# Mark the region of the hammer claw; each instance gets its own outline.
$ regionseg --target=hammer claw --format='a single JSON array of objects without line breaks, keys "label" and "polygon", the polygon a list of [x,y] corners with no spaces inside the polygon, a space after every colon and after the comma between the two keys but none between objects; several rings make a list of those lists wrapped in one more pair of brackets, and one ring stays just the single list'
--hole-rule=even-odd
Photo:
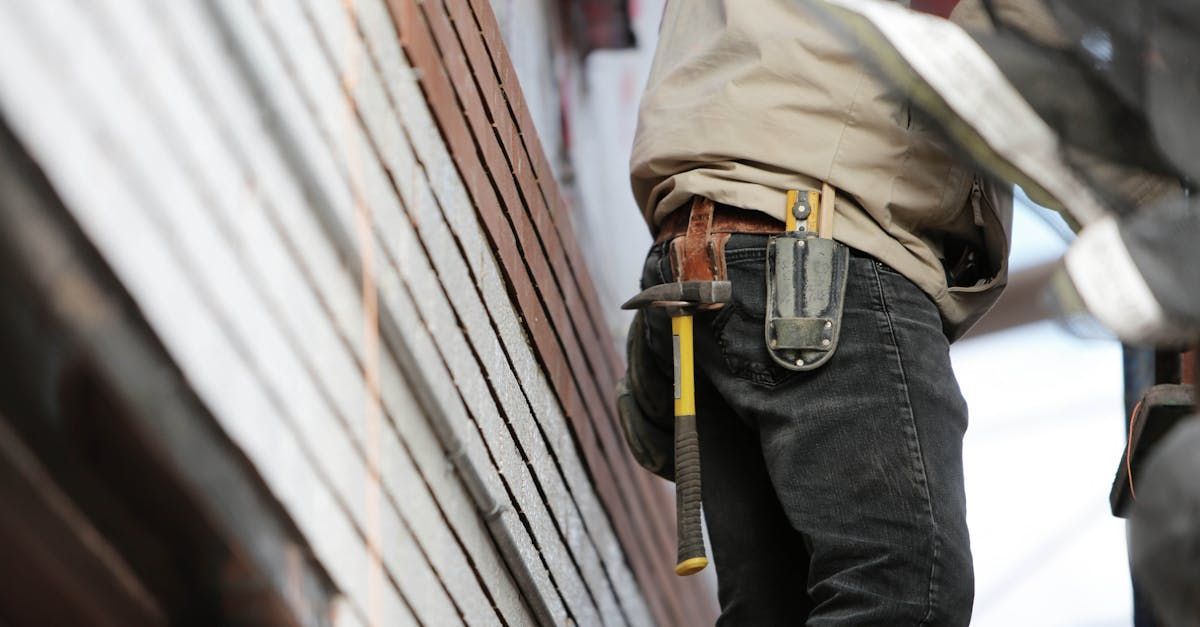
[{"label": "hammer claw", "polygon": [[731,298],[732,291],[730,281],[688,281],[664,283],[646,289],[622,305],[622,309],[639,309],[649,307],[682,308],[697,308],[710,309],[728,302]]}]

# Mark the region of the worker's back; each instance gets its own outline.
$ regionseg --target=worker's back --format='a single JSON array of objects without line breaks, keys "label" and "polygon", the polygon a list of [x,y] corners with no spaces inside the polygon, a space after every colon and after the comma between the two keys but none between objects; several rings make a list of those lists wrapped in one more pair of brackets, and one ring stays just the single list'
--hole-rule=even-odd
[{"label": "worker's back", "polygon": [[[921,123],[903,97],[894,95],[864,68],[851,43],[803,10],[803,3],[772,0],[690,0],[668,2],[661,28],[660,41],[642,104],[631,164],[634,192],[648,220],[654,224],[694,195],[772,214],[782,221],[787,189],[819,189],[821,180],[840,190],[835,231],[838,239],[881,260],[903,273],[938,303],[950,335],[955,338],[993,303],[1005,281],[1011,199],[984,184],[972,199],[976,178],[969,166],[948,151],[936,133]],[[947,285],[947,274],[960,250],[977,250],[982,272],[963,285]],[[968,0],[955,9],[955,18],[981,19],[977,0]]]}]

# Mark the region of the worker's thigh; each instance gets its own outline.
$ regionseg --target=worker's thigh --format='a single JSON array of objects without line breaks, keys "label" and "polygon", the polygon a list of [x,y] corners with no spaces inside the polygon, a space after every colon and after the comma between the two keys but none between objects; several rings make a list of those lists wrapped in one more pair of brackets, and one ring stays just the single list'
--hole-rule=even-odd
[{"label": "worker's thigh", "polygon": [[[719,312],[698,317],[696,340],[698,368],[734,417],[722,423],[701,420],[705,507],[722,593],[723,619],[732,624],[752,624],[742,619],[745,604],[765,605],[763,577],[777,576],[811,607],[808,624],[967,624],[970,614],[974,583],[965,519],[961,451],[967,411],[953,375],[937,308],[921,291],[901,275],[860,252],[852,255],[840,345],[832,361],[812,372],[792,372],[773,363],[766,350],[763,330],[765,237],[736,235],[727,246],[726,262],[734,290],[733,302]],[[803,551],[794,551],[788,535],[778,528],[773,508],[760,504],[762,485],[769,484],[778,510],[802,540]],[[645,274],[670,279],[652,252]],[[802,583],[779,567],[780,557],[798,560],[790,572],[803,572]],[[757,452],[733,435],[743,428],[757,438]],[[733,511],[739,489],[754,506]],[[737,442],[734,452],[719,452],[726,442]],[[769,611],[784,611],[790,602],[774,605]],[[763,553],[774,542],[776,554]],[[745,461],[740,469],[729,459]]]},{"label": "worker's thigh", "polygon": [[[696,377],[698,435],[700,439],[704,514],[714,563],[718,576],[718,595],[722,610],[719,625],[793,625],[805,623],[812,604],[805,593],[808,557],[801,534],[793,529],[777,498],[761,453],[758,433],[740,419],[701,371]],[[672,368],[670,320],[662,310],[650,309],[645,313],[650,332],[647,339],[658,366],[666,375]],[[650,253],[643,278],[643,288],[672,279],[660,246]],[[712,314],[700,314],[696,328],[700,334],[710,333]]]},{"label": "worker's thigh", "polygon": [[701,446],[704,510],[714,563],[718,574],[718,595],[722,610],[719,625],[798,625],[804,623],[813,606],[805,593],[808,558],[803,536],[792,527],[776,496],[760,451],[757,433],[742,424],[709,382],[700,376],[697,388],[697,423]]}]

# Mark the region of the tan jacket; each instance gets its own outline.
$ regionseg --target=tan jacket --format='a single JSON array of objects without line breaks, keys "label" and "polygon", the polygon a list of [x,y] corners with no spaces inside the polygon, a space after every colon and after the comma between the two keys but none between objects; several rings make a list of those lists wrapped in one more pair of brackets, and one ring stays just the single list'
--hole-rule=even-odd
[{"label": "tan jacket", "polygon": [[[654,226],[694,194],[783,218],[787,189],[819,189],[823,180],[839,189],[834,237],[883,261],[912,280],[938,304],[948,337],[959,338],[996,300],[1006,281],[1012,207],[1009,189],[979,182],[972,168],[950,155],[931,130],[923,127],[903,99],[892,94],[861,65],[850,44],[827,31],[792,0],[668,0],[661,28],[660,40],[641,107],[631,163],[632,188],[648,222]],[[988,278],[972,286],[949,286],[941,257],[949,239],[978,247]],[[965,0],[954,13],[979,15],[978,0]]]}]

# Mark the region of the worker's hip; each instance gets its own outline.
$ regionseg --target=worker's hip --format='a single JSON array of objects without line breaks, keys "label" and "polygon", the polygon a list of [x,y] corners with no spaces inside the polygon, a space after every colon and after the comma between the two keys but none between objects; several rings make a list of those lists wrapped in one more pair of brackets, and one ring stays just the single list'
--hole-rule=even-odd
[{"label": "worker's hip", "polygon": [[[807,586],[813,624],[833,622],[856,624],[966,624],[973,588],[965,517],[961,449],[968,414],[952,370],[939,312],[927,295],[902,275],[863,252],[851,251],[848,265],[839,346],[827,363],[809,372],[783,368],[769,354],[763,322],[767,304],[767,235],[734,234],[726,243],[723,257],[733,296],[723,308],[695,316],[698,427],[706,482],[704,501],[718,571],[746,573],[779,562],[778,551],[746,549],[738,512],[761,507],[746,501],[754,486],[738,484],[749,462],[744,453],[725,459],[726,441],[719,425],[737,425],[760,447],[763,478],[770,482],[774,504],[761,505],[762,511],[781,510],[787,524],[804,538],[808,554],[791,556],[810,569],[798,587]],[[670,322],[664,313],[647,310],[645,338],[659,365],[671,367]],[[668,247],[658,243],[648,253],[642,277],[643,287],[674,280]],[[756,594],[736,578],[722,576],[723,602]],[[840,615],[819,616],[830,599],[841,599]]]},{"label": "worker's hip", "polygon": [[[696,319],[697,341],[703,344],[702,336],[707,336],[713,342],[712,350],[697,349],[697,358],[703,361],[704,374],[712,376],[731,376],[765,389],[774,388],[786,381],[811,379],[814,375],[782,367],[769,351],[766,317],[770,295],[768,285],[768,234],[733,234],[723,246],[724,273],[732,285],[732,300],[719,310],[700,313]],[[841,368],[873,368],[872,364],[854,364],[871,353],[873,340],[878,338],[880,329],[901,326],[915,332],[917,342],[931,344],[933,348],[944,353],[948,343],[942,331],[940,313],[928,296],[904,276],[865,253],[851,249],[846,270],[844,304],[837,323],[842,327],[840,345],[833,358]],[[645,262],[641,282],[643,288],[675,280],[668,241],[652,245]],[[670,364],[670,338],[668,317],[658,312],[648,312],[648,339],[658,353],[666,355],[666,364]],[[863,344],[867,344],[868,354],[863,354]]]}]

